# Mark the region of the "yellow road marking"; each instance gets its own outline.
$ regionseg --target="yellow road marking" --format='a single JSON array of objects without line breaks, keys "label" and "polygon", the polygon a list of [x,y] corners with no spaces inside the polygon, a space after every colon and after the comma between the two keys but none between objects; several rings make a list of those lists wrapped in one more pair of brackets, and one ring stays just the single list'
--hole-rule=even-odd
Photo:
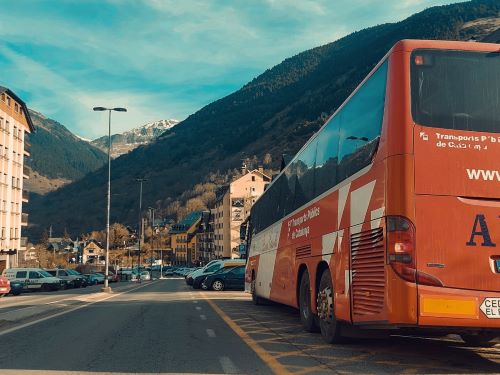
[{"label": "yellow road marking", "polygon": [[226,323],[259,357],[268,365],[271,370],[277,374],[292,374],[286,368],[273,357],[234,322],[224,311],[217,306],[214,302],[207,298],[205,294],[202,294],[204,299],[209,303],[212,308]]}]

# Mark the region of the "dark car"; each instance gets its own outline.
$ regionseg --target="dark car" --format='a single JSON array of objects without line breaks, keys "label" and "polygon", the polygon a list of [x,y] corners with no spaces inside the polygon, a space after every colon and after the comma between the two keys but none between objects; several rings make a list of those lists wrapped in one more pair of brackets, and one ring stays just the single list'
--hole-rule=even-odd
[{"label": "dark car", "polygon": [[245,266],[238,266],[234,267],[224,268],[217,272],[207,276],[202,283],[202,288],[211,290],[220,291],[230,289],[244,290]]},{"label": "dark car", "polygon": [[15,296],[19,295],[24,291],[26,290],[26,285],[24,282],[18,281],[12,281],[10,284],[11,289],[9,293]]}]

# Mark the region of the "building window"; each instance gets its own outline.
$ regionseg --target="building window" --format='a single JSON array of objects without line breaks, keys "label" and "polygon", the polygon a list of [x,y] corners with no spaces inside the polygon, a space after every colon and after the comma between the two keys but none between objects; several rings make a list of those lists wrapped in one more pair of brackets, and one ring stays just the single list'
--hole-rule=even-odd
[{"label": "building window", "polygon": [[255,182],[255,176],[252,176],[252,182]]},{"label": "building window", "polygon": [[18,105],[19,104],[15,103],[14,108],[15,112],[18,112]]},{"label": "building window", "polygon": [[11,98],[8,96],[6,97],[7,101],[7,105],[10,106],[11,104]]},{"label": "building window", "polygon": [[254,192],[255,192],[255,187],[251,187],[251,191]]},{"label": "building window", "polygon": [[1,100],[5,102],[5,97],[6,99],[5,93],[2,93],[1,96]]}]

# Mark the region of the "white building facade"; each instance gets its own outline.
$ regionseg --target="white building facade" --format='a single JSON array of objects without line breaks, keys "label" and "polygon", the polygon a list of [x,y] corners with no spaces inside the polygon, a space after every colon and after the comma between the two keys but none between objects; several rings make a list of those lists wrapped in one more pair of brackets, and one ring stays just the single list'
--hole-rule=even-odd
[{"label": "white building facade", "polygon": [[28,215],[22,212],[23,204],[28,202],[27,193],[23,191],[24,179],[29,178],[29,169],[24,166],[24,157],[28,156],[26,135],[35,131],[26,105],[17,95],[7,88],[0,86],[0,273],[3,269],[17,266],[18,262],[19,251],[26,250],[26,239],[21,237],[21,227],[28,225]]}]

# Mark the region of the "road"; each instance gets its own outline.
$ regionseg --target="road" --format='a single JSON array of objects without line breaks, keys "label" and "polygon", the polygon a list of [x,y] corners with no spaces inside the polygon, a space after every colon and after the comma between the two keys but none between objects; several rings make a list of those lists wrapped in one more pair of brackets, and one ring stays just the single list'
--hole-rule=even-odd
[{"label": "road", "polygon": [[260,374],[285,373],[305,374],[340,373],[500,373],[500,347],[489,349],[471,349],[452,337],[445,340],[401,337],[381,339],[357,339],[348,344],[334,346],[323,344],[319,335],[304,332],[301,328],[296,310],[279,305],[254,306],[244,292],[210,292],[192,291],[181,279],[169,279],[136,284],[124,282],[112,285],[115,292],[111,295],[100,293],[98,287],[42,294],[38,293],[5,298],[0,301],[0,373],[10,374],[29,373],[125,373],[210,373],[214,374],[233,373]]}]

